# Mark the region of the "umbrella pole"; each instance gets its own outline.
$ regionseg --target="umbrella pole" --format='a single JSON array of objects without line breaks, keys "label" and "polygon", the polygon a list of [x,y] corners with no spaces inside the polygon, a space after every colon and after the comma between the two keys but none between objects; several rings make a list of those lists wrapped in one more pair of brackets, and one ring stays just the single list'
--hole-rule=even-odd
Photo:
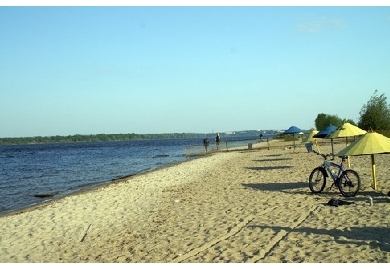
[{"label": "umbrella pole", "polygon": [[374,155],[372,153],[371,157],[372,167],[372,173],[373,179],[372,186],[374,190],[377,190],[376,172],[375,165]]},{"label": "umbrella pole", "polygon": [[316,149],[317,147],[317,152],[321,154],[319,147],[317,143],[317,141],[315,138],[314,142],[315,140]]},{"label": "umbrella pole", "polygon": [[293,147],[295,151],[295,134],[293,132]]},{"label": "umbrella pole", "polygon": [[332,158],[334,158],[334,150],[333,139],[332,137],[331,142],[332,154]]},{"label": "umbrella pole", "polygon": [[[351,167],[350,162],[350,158],[348,155],[347,158],[348,168],[350,168]],[[346,137],[346,148],[348,145],[348,137]]]}]

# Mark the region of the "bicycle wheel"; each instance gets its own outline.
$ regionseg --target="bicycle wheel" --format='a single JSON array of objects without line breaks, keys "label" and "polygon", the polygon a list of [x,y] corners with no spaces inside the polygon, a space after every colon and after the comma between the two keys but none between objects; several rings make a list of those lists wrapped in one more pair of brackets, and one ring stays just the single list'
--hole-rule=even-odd
[{"label": "bicycle wheel", "polygon": [[359,191],[361,183],[360,178],[357,172],[353,170],[349,169],[348,169],[344,171],[339,180],[339,184],[338,187],[342,195],[346,197],[351,197],[355,196],[358,191]]},{"label": "bicycle wheel", "polygon": [[309,177],[309,187],[313,194],[314,193],[318,193],[322,192],[325,187],[326,181],[326,177],[325,172],[324,172],[322,167],[316,167],[311,173]]}]

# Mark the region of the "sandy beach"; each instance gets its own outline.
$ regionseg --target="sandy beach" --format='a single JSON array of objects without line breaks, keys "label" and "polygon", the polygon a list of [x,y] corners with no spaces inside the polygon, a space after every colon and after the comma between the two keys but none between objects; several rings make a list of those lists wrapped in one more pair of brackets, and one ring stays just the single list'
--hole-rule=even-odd
[{"label": "sandy beach", "polygon": [[[150,172],[134,176],[97,188],[41,205],[34,208],[17,212],[0,217],[0,262],[53,262],[100,263],[104,262],[135,263],[287,263],[331,262],[390,263],[390,198],[386,196],[390,189],[390,154],[375,155],[378,185],[377,192],[371,188],[372,177],[370,156],[351,156],[351,168],[358,172],[362,181],[362,188],[356,197],[344,198],[336,187],[329,190],[329,181],[323,193],[314,196],[308,188],[308,178],[311,171],[322,162],[322,158],[314,153],[308,153],[303,144],[297,143],[297,149],[291,148],[291,143],[274,141],[270,150],[266,146],[266,142],[255,144],[252,149],[222,151]],[[352,203],[337,207],[326,205],[331,198],[341,199]],[[323,145],[319,147],[324,154],[332,151],[329,145]],[[339,142],[335,147],[335,153],[346,145]]]}]

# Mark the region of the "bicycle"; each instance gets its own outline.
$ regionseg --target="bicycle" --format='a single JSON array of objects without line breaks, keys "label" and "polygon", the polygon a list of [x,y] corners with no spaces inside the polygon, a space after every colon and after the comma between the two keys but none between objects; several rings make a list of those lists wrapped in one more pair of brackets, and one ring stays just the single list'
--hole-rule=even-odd
[{"label": "bicycle", "polygon": [[[326,160],[328,157],[333,155],[331,154],[321,154],[315,151],[312,152],[322,156],[324,158],[324,162],[319,166],[313,169],[309,177],[309,187],[312,193],[321,193],[325,187],[326,183],[326,178],[329,177],[333,180],[333,182],[329,189],[330,189],[334,186],[337,186],[341,194],[346,197],[352,197],[356,195],[360,188],[361,184],[360,178],[358,173],[351,169],[343,169],[343,162],[348,158],[345,156],[340,157],[342,160],[340,165],[334,162]],[[337,173],[331,168],[334,167],[338,169]]]}]

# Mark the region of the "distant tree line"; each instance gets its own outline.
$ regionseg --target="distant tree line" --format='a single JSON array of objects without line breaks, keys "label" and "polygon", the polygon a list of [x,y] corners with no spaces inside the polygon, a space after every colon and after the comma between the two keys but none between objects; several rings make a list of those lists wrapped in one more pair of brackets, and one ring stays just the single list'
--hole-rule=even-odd
[{"label": "distant tree line", "polygon": [[[136,140],[147,139],[164,139],[197,138],[202,139],[208,137],[215,137],[215,133],[173,133],[151,134],[141,134],[130,133],[126,134],[100,134],[82,135],[78,134],[74,135],[62,136],[57,135],[55,136],[43,136],[27,137],[5,138],[0,138],[0,145],[30,144],[58,143],[86,142],[122,141]],[[258,136],[260,131],[260,133],[274,134],[277,131],[269,130],[265,131],[253,130],[247,130],[245,131],[238,131],[231,134],[224,133],[222,139],[229,137],[254,136]]]},{"label": "distant tree line", "polygon": [[59,136],[40,136],[30,137],[8,138],[0,138],[0,145],[13,144],[32,144],[55,143],[85,142],[117,141],[124,141],[142,139],[157,139],[180,138],[200,138],[204,136],[204,134],[188,133],[176,133],[154,134],[140,134],[130,133],[128,134],[105,134],[85,135],[75,134],[77,135]]}]

